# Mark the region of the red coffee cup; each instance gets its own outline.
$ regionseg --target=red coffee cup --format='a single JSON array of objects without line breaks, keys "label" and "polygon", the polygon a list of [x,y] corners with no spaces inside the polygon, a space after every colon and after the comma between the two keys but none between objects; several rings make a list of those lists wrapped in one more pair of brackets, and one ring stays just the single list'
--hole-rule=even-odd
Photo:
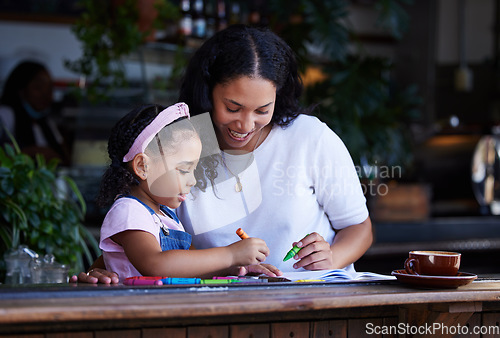
[{"label": "red coffee cup", "polygon": [[461,258],[461,254],[456,252],[438,251],[410,251],[409,255],[404,264],[407,274],[437,276],[456,276],[458,273]]}]

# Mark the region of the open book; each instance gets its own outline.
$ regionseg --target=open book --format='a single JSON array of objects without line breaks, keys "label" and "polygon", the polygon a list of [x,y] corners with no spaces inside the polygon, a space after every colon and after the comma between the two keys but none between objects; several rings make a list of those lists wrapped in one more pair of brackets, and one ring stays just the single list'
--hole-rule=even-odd
[{"label": "open book", "polygon": [[387,280],[393,280],[397,277],[390,275],[386,275],[370,272],[363,272],[349,271],[342,269],[334,269],[332,270],[328,270],[308,271],[306,270],[289,272],[285,272],[282,277],[286,278],[293,282],[300,281],[351,281],[355,280],[364,281]]}]

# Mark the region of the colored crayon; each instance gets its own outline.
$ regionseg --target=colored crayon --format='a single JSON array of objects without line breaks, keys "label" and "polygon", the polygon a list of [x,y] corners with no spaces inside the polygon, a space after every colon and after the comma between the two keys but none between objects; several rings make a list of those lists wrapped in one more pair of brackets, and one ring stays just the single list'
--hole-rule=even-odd
[{"label": "colored crayon", "polygon": [[302,248],[300,248],[296,246],[294,246],[286,255],[283,260],[284,261],[286,261],[290,259],[296,255]]},{"label": "colored crayon", "polygon": [[168,277],[162,276],[133,276],[131,277],[126,278],[129,279],[133,279],[150,280],[157,280],[166,278]]},{"label": "colored crayon", "polygon": [[163,285],[163,282],[160,280],[146,279],[142,279],[128,278],[124,280],[123,284],[126,285]]},{"label": "colored crayon", "polygon": [[182,285],[195,284],[199,284],[201,283],[201,279],[199,278],[165,278],[159,280],[162,281],[164,285]]},{"label": "colored crayon", "polygon": [[238,228],[236,231],[236,234],[242,239],[244,239],[249,238],[249,237],[242,228]]},{"label": "colored crayon", "polygon": [[200,284],[210,285],[217,284],[215,285],[222,284],[229,284],[239,282],[238,280],[234,279],[202,279],[200,282]]},{"label": "colored crayon", "polygon": [[266,279],[244,279],[242,280],[237,280],[237,282],[242,283],[266,283],[270,282]]},{"label": "colored crayon", "polygon": [[[286,261],[290,259],[296,255],[302,248],[300,248],[295,245],[295,247],[294,245],[290,251],[288,251],[288,252],[284,258],[283,261]],[[307,237],[309,235],[308,233]]]}]

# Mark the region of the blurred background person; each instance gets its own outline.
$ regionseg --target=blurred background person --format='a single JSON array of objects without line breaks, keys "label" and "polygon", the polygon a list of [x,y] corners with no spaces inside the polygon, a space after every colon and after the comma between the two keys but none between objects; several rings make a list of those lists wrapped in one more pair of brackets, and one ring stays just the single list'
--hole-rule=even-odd
[{"label": "blurred background person", "polygon": [[10,141],[6,134],[4,128],[10,131],[15,138],[20,147],[21,151],[31,156],[41,154],[48,160],[55,158],[61,159],[61,165],[68,165],[70,157],[64,138],[55,121],[54,117],[55,113],[53,101],[53,80],[47,68],[40,63],[33,61],[22,61],[11,72],[4,83],[2,95],[0,99],[0,135],[2,143]]}]

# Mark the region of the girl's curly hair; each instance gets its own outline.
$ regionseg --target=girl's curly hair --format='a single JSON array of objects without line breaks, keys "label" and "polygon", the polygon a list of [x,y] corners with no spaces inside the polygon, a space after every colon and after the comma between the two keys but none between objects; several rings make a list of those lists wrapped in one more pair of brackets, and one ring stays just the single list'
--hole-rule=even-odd
[{"label": "girl's curly hair", "polygon": [[[123,158],[127,153],[137,137],[154,119],[158,114],[166,108],[163,105],[152,104],[140,106],[134,109],[118,121],[112,129],[108,144],[108,152],[111,163],[103,175],[101,182],[99,193],[96,200],[97,205],[101,207],[106,207],[112,204],[117,195],[128,194],[131,187],[138,184],[138,180],[128,167],[128,163],[123,162]],[[186,120],[185,123],[175,123],[175,128],[171,129],[167,139],[162,139],[168,144],[183,141],[178,137],[174,137],[174,132],[181,131],[189,131],[188,135],[198,134],[193,125],[183,117],[172,122],[173,123],[182,120]],[[204,189],[206,186],[205,172],[214,172],[209,163],[199,165],[195,172],[198,187]],[[149,151],[150,147],[145,150]]]},{"label": "girl's curly hair", "polygon": [[112,204],[117,195],[129,193],[131,187],[138,182],[135,177],[128,168],[127,163],[122,161],[123,157],[125,156],[135,140],[145,127],[153,121],[153,119],[165,108],[159,105],[143,105],[134,109],[118,121],[112,129],[108,143],[108,153],[111,163],[103,175],[101,182],[99,193],[96,200],[97,205],[101,207],[105,207]]}]

